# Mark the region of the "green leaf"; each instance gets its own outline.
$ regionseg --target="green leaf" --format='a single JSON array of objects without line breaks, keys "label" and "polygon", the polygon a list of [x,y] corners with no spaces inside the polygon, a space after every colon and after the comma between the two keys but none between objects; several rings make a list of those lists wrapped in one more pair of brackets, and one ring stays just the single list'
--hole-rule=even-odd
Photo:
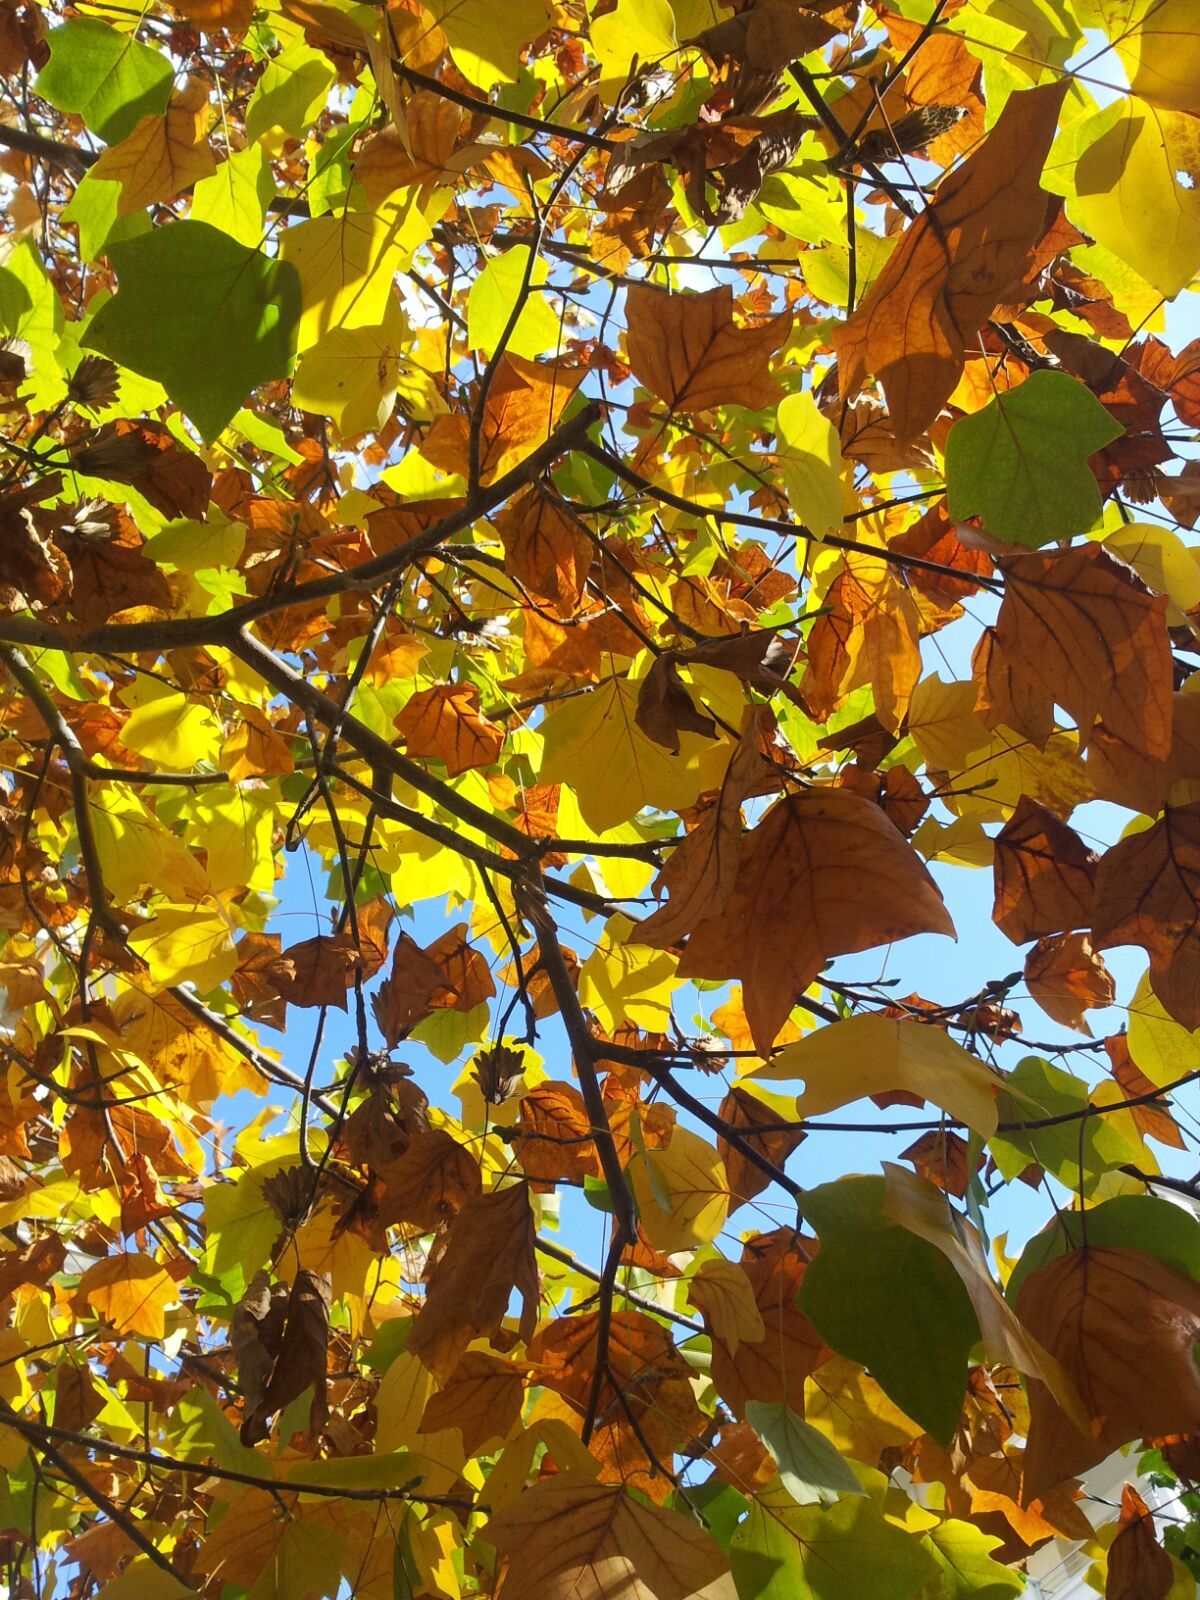
[{"label": "green leaf", "polygon": [[745,1408],[746,1420],[771,1452],[778,1466],[780,1481],[799,1506],[816,1502],[825,1505],[835,1504],[840,1494],[861,1495],[866,1493],[839,1451],[816,1429],[799,1417],[785,1402],[748,1401]]},{"label": "green leaf", "polygon": [[158,228],[146,236],[112,246],[110,255],[119,277],[119,293],[101,308],[89,330],[86,344],[139,373],[159,380],[208,441],[215,439],[257,385],[288,374],[300,310],[300,284],[294,269],[238,242],[205,223],[186,220]]},{"label": "green leaf", "polygon": [[337,74],[324,54],[302,43],[297,43],[269,61],[247,107],[245,122],[247,141],[256,144],[275,128],[295,137],[302,136],[321,111]]},{"label": "green leaf", "polygon": [[937,1600],[1004,1600],[1008,1596],[1021,1593],[1024,1587],[1024,1577],[995,1561],[989,1553],[1002,1545],[1002,1539],[987,1535],[969,1522],[951,1519],[929,1531],[922,1543],[942,1568],[941,1586],[936,1590]]},{"label": "green leaf", "polygon": [[396,1489],[419,1482],[422,1476],[421,1460],[407,1452],[392,1452],[383,1454],[299,1461],[286,1468],[287,1481],[292,1484],[349,1489]]},{"label": "green leaf", "polygon": [[859,1497],[842,1499],[834,1507],[796,1506],[778,1479],[761,1492],[732,1539],[730,1553],[732,1572],[740,1600],[879,1600],[906,1600],[939,1574],[938,1564],[922,1542],[887,1520],[875,1500]]},{"label": "green leaf", "polygon": [[1132,1249],[1151,1254],[1186,1275],[1200,1282],[1200,1223],[1189,1210],[1154,1195],[1119,1195],[1081,1213],[1064,1210],[1053,1222],[1029,1241],[1011,1274],[1005,1292],[1012,1305],[1029,1274],[1072,1249],[1087,1244],[1094,1247]]},{"label": "green leaf", "polygon": [[165,113],[174,75],[169,58],[104,22],[89,18],[74,18],[48,34],[50,59],[36,80],[35,93],[63,112],[79,115],[90,130],[111,145],[125,138],[143,117]]},{"label": "green leaf", "polygon": [[959,520],[978,515],[991,536],[1035,549],[1051,541],[1088,531],[1102,514],[1099,488],[1086,462],[1124,431],[1082,382],[1064,372],[1036,371],[1016,388],[996,396],[985,409],[956,421],[947,437],[945,463],[949,516]]},{"label": "green leaf", "polygon": [[821,1250],[804,1275],[798,1303],[824,1340],[840,1353],[865,1365],[893,1401],[945,1446],[949,1443],[959,1419],[966,1389],[968,1353],[979,1337],[978,1322],[963,1284],[949,1262],[930,1244],[882,1217],[885,1181],[876,1177],[850,1177],[812,1189],[803,1197],[803,1213],[820,1234]]},{"label": "green leaf", "polygon": [[[1137,1159],[1138,1152],[1129,1145],[1109,1119],[1091,1115],[1081,1125],[1077,1120],[1024,1133],[1011,1131],[990,1140],[988,1148],[1006,1181],[1013,1181],[1030,1162],[1037,1162],[1069,1189],[1079,1189],[1081,1163],[1084,1178],[1094,1180],[1105,1172]],[[1009,1077],[1000,1102],[1001,1122],[1012,1123],[1083,1111],[1090,1101],[1087,1082],[1038,1057],[1024,1057]]]}]

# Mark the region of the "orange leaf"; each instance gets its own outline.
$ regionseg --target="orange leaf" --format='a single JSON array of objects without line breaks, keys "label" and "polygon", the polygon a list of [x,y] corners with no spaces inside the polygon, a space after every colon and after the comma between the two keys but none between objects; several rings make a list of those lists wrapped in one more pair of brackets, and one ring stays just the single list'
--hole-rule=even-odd
[{"label": "orange leaf", "polygon": [[738,327],[733,320],[733,293],[728,284],[701,294],[671,294],[649,286],[635,285],[627,289],[627,357],[634,376],[664,402],[671,412],[693,412],[733,403],[758,411],[778,402],[782,391],[770,371],[770,358],[788,336],[792,318],[788,312],[755,326]]},{"label": "orange leaf", "polygon": [[680,977],[742,978],[746,1014],[757,1049],[766,1055],[795,1003],[829,959],[925,931],[954,935],[954,927],[926,867],[878,806],[845,790],[808,791],[780,801],[742,842],[735,888],[722,914],[701,922],[690,937],[679,966]]},{"label": "orange leaf", "polygon": [[883,384],[897,437],[912,439],[932,423],[963,373],[965,347],[1009,290],[1022,279],[1030,251],[1042,233],[1050,200],[1038,181],[1053,138],[1067,85],[1064,81],[1012,94],[987,140],[938,186],[934,199],[909,228],[854,315],[834,334],[844,395],[855,395],[870,372]]},{"label": "orange leaf", "polygon": [[1083,1435],[1037,1379],[1029,1379],[1031,1414],[1026,1457],[1025,1492],[1028,1497],[1041,1496],[1061,1481],[1085,1471],[1128,1442],[1147,1436],[1200,1431],[1200,1378],[1193,1351],[1200,1334],[1200,1285],[1150,1254],[1123,1248],[1084,1247],[1067,1253],[1031,1273],[1021,1286],[1016,1307],[1026,1326],[1064,1366],[1093,1420],[1093,1436]]},{"label": "orange leaf", "polygon": [[592,542],[582,524],[562,504],[532,485],[492,519],[504,545],[506,571],[534,594],[553,604],[562,616],[571,616],[578,606],[594,553]]},{"label": "orange leaf", "polygon": [[1155,993],[1170,1015],[1190,1030],[1200,1026],[1200,803],[1167,810],[1161,819],[1146,831],[1129,835],[1102,856],[1096,873],[1096,909],[1092,936],[1100,949],[1128,943],[1141,946],[1150,957],[1150,980]]},{"label": "orange leaf", "polygon": [[380,1216],[386,1223],[405,1222],[425,1232],[437,1228],[482,1194],[482,1182],[478,1161],[444,1129],[415,1132],[403,1154],[380,1169],[379,1176],[384,1186],[379,1202]]},{"label": "orange leaf", "polygon": [[[741,1133],[743,1139],[779,1168],[783,1167],[787,1159],[806,1136],[801,1129],[755,1132],[759,1126],[777,1124],[780,1120],[778,1112],[746,1089],[736,1085],[728,1091],[718,1111],[723,1121]],[[732,1209],[753,1199],[771,1184],[771,1178],[719,1134],[717,1140],[718,1154],[724,1162]]]},{"label": "orange leaf", "polygon": [[95,1312],[98,1317],[113,1327],[121,1336],[142,1335],[152,1340],[161,1340],[165,1332],[165,1310],[179,1300],[175,1280],[154,1259],[140,1254],[114,1254],[98,1261],[86,1270],[79,1281],[78,1294]]},{"label": "orange leaf", "polygon": [[1069,712],[1079,726],[1081,746],[1086,744],[1099,717],[1109,732],[1150,757],[1164,758],[1171,746],[1173,676],[1164,597],[1152,595],[1127,567],[1095,543],[1049,554],[1026,553],[1004,560],[1005,592],[995,630],[1014,676],[1050,695]]},{"label": "orange leaf", "polygon": [[747,1401],[784,1402],[801,1416],[804,1408],[804,1381],[831,1354],[795,1301],[807,1265],[795,1248],[796,1240],[792,1229],[780,1229],[774,1233],[754,1236],[744,1245],[741,1263],[752,1288],[766,1330],[760,1340],[739,1339],[735,1353],[713,1328],[703,1310],[712,1338],[712,1377],[718,1391],[735,1415],[743,1417]]},{"label": "orange leaf", "polygon": [[453,777],[464,771],[490,765],[496,760],[504,742],[504,729],[484,718],[479,712],[480,692],[475,683],[439,685],[414,693],[395,719],[397,729],[407,742],[407,751],[410,756],[431,757],[444,761],[449,775]]},{"label": "orange leaf", "polygon": [[[509,353],[502,359],[488,394],[481,431],[480,480],[488,485],[527,457],[549,437],[582,377],[582,369],[570,369],[559,365],[537,363]],[[469,460],[469,425],[462,413],[437,416],[421,445],[421,453],[428,461],[448,472],[467,475]]]},{"label": "orange leaf", "polygon": [[563,1082],[545,1082],[534,1086],[521,1100],[519,1110],[519,1127],[512,1137],[526,1176],[535,1182],[548,1183],[600,1175],[599,1160],[582,1096],[573,1085]]}]

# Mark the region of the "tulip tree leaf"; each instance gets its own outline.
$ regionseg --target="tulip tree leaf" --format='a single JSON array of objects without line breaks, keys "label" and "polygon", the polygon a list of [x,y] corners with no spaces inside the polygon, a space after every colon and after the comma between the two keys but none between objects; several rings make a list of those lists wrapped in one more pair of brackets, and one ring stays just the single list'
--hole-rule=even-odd
[{"label": "tulip tree leaf", "polygon": [[166,111],[174,73],[167,57],[106,23],[87,17],[72,19],[49,34],[50,60],[40,73],[35,86],[37,94],[63,112],[79,115],[92,132],[111,144],[124,139],[142,118]]},{"label": "tulip tree leaf", "polygon": [[[87,344],[134,371],[158,380],[209,441],[219,434],[258,384],[288,375],[300,309],[300,285],[295,269],[238,242],[205,223],[182,220],[111,248],[119,282],[118,294],[98,311],[87,336]],[[220,347],[221,361],[211,359],[215,345]]]},{"label": "tulip tree leaf", "polygon": [[1016,388],[996,395],[987,407],[957,421],[949,432],[946,448],[947,503],[951,517],[962,520],[977,515],[991,536],[1035,549],[1048,542],[1088,531],[1100,517],[1100,492],[1087,460],[1124,431],[1082,382],[1062,372],[1036,371]]}]

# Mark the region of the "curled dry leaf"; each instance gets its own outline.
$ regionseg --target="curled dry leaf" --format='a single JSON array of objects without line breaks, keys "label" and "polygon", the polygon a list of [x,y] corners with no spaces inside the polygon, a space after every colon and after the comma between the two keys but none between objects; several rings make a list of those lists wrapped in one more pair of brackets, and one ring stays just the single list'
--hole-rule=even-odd
[{"label": "curled dry leaf", "polygon": [[527,1343],[532,1336],[538,1317],[538,1277],[534,1251],[535,1233],[526,1184],[520,1183],[467,1200],[432,1256],[426,1275],[426,1299],[409,1336],[408,1347],[441,1382],[448,1378],[474,1338],[493,1336],[500,1329],[514,1288],[521,1294],[520,1333]]},{"label": "curled dry leaf", "polygon": [[1111,1005],[1116,997],[1116,984],[1099,953],[1094,949],[1087,933],[1077,932],[1040,939],[1027,955],[1024,970],[1025,982],[1030,994],[1050,1017],[1061,1025],[1089,1035],[1091,1031],[1085,1019],[1086,1010]]}]

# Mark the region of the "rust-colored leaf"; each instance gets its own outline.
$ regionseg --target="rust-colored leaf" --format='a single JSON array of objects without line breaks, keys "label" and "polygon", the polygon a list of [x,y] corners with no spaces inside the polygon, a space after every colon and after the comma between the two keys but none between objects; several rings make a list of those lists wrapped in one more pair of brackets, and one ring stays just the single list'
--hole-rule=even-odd
[{"label": "rust-colored leaf", "polygon": [[476,684],[440,685],[414,693],[396,719],[396,728],[405,739],[409,755],[435,758],[445,762],[449,775],[454,776],[471,769],[490,765],[497,759],[504,740],[504,730],[480,714],[480,693]]},{"label": "rust-colored leaf", "polygon": [[600,1175],[599,1160],[582,1096],[573,1085],[563,1082],[545,1082],[536,1085],[525,1094],[520,1102],[518,1128],[512,1139],[525,1174],[532,1182],[549,1183]]},{"label": "rust-colored leaf", "polygon": [[[742,1139],[780,1169],[806,1136],[801,1129],[781,1129],[775,1126],[781,1119],[778,1112],[745,1088],[734,1084],[727,1093],[719,1109],[719,1115],[728,1126],[738,1131]],[[753,1199],[771,1184],[771,1178],[721,1135],[717,1136],[717,1151],[724,1163],[732,1209]]]},{"label": "rust-colored leaf", "polygon": [[995,839],[994,864],[995,900],[992,919],[1014,943],[1088,926],[1091,921],[1097,858],[1070,827],[1038,802],[1023,795],[1012,815]]},{"label": "rust-colored leaf", "polygon": [[680,962],[681,977],[742,978],[746,1013],[757,1048],[766,1054],[792,1008],[827,960],[921,932],[954,933],[953,925],[927,869],[879,807],[844,790],[808,791],[780,801],[742,842],[735,885],[724,911],[701,922],[692,933]]},{"label": "rust-colored leaf", "polygon": [[883,384],[897,436],[912,439],[932,423],[962,374],[965,348],[1010,288],[1022,279],[1031,249],[1043,231],[1049,199],[1038,183],[1056,128],[1066,86],[1058,82],[1010,95],[990,136],[938,186],[933,202],[913,222],[853,316],[835,333],[843,394],[855,395],[870,372]]},{"label": "rust-colored leaf", "polygon": [[1040,939],[1027,955],[1023,976],[1030,994],[1050,1017],[1061,1025],[1089,1035],[1091,1031],[1085,1019],[1086,1010],[1111,1005],[1116,997],[1116,985],[1101,956],[1093,948],[1089,936],[1082,932],[1055,935]]},{"label": "rust-colored leaf", "polygon": [[712,1372],[715,1385],[736,1416],[743,1417],[746,1401],[784,1402],[800,1415],[804,1412],[804,1381],[831,1354],[795,1301],[806,1266],[793,1231],[784,1227],[775,1233],[753,1236],[744,1246],[740,1262],[750,1282],[766,1330],[760,1340],[739,1339],[735,1352],[712,1329]]},{"label": "rust-colored leaf", "polygon": [[1166,1600],[1174,1580],[1174,1570],[1170,1558],[1157,1539],[1154,1518],[1145,1502],[1131,1485],[1126,1484],[1122,1491],[1119,1531],[1108,1552],[1105,1600]]},{"label": "rust-colored leaf", "polygon": [[456,1215],[468,1202],[479,1198],[483,1192],[479,1161],[444,1129],[415,1131],[403,1153],[378,1172],[384,1189],[379,1198],[380,1218],[387,1223],[404,1222],[421,1231],[432,1231]]},{"label": "rust-colored leaf", "polygon": [[504,546],[506,567],[509,574],[535,595],[553,604],[562,616],[571,616],[578,607],[595,553],[593,543],[582,523],[559,501],[537,487],[528,488],[493,519]]},{"label": "rust-colored leaf", "polygon": [[1134,573],[1094,543],[1051,554],[1028,553],[1005,560],[1005,595],[995,629],[1014,675],[1048,693],[1071,714],[1079,727],[1081,744],[1086,744],[1098,719],[1114,735],[1150,757],[1166,757],[1171,744],[1173,678],[1164,597],[1150,594]]},{"label": "rust-colored leaf", "polygon": [[1151,985],[1168,1013],[1190,1030],[1200,1026],[1200,803],[1167,810],[1154,826],[1124,838],[1101,857],[1096,874],[1096,905],[1092,936],[1099,949],[1128,943],[1141,946],[1149,954]]},{"label": "rust-colored leaf", "polygon": [[426,1270],[426,1300],[413,1326],[407,1346],[441,1382],[448,1378],[474,1338],[493,1336],[501,1327],[514,1288],[522,1296],[521,1337],[528,1341],[536,1328],[538,1311],[538,1279],[534,1247],[535,1235],[526,1184],[520,1183],[469,1200],[451,1224]]}]

